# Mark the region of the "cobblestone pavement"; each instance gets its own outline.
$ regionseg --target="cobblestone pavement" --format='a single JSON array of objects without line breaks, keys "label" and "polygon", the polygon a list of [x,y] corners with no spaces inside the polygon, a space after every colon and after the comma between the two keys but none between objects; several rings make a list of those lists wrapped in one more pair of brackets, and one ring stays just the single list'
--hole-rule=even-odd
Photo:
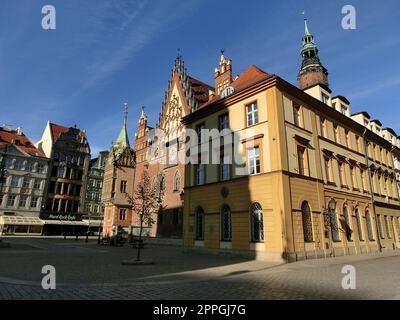
[{"label": "cobblestone pavement", "polygon": [[[197,300],[218,299],[400,299],[400,252],[396,251],[370,255],[342,257],[331,259],[311,260],[281,265],[226,256],[208,255],[197,253],[184,253],[181,248],[162,246],[151,246],[143,250],[144,257],[152,257],[157,263],[152,266],[122,266],[121,260],[135,256],[135,250],[127,246],[120,248],[98,246],[94,240],[86,244],[82,241],[49,239],[14,239],[8,239],[13,247],[6,249],[0,249],[0,299],[144,299],[193,299]],[[44,291],[40,284],[42,278],[41,269],[45,265],[54,265],[57,273],[57,290]],[[356,270],[356,290],[343,290],[341,284],[344,276],[341,272],[344,265],[353,265]]]}]

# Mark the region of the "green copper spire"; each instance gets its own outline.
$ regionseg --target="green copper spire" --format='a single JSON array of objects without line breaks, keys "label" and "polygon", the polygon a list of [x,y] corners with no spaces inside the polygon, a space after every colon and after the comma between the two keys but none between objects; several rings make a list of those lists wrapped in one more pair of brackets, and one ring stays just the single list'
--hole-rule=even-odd
[{"label": "green copper spire", "polygon": [[300,88],[307,88],[312,85],[317,84],[321,84],[328,85],[328,71],[322,64],[319,57],[319,51],[318,47],[314,41],[314,37],[309,31],[306,17],[304,17],[304,34],[302,38],[302,44],[301,51],[302,61],[300,70],[298,75],[298,79],[300,84]]},{"label": "green copper spire", "polygon": [[129,140],[126,125],[128,110],[128,104],[124,102],[124,119],[122,128],[116,142],[114,146],[116,153],[117,156],[122,153],[125,149],[126,148],[130,148]]}]

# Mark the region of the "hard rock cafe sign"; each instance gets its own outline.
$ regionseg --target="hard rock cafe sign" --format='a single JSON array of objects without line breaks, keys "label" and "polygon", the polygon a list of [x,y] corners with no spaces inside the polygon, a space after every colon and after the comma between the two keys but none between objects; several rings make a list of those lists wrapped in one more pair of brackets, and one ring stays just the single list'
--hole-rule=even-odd
[{"label": "hard rock cafe sign", "polygon": [[71,214],[65,215],[57,214],[59,215],[51,214],[48,217],[48,219],[53,220],[71,221],[73,221],[77,220],[77,219],[76,215]]}]

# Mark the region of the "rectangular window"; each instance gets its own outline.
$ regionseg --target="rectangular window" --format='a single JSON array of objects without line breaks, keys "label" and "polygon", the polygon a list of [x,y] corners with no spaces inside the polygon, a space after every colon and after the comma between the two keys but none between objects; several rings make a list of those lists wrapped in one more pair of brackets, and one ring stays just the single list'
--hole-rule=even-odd
[{"label": "rectangular window", "polygon": [[15,201],[16,196],[14,195],[8,195],[7,203],[7,207],[14,207]]},{"label": "rectangular window", "polygon": [[12,169],[13,165],[13,159],[11,158],[6,158],[5,163],[5,167],[8,169]]},{"label": "rectangular window", "polygon": [[350,168],[352,180],[353,189],[357,190],[359,189],[356,175],[356,170],[354,166],[350,166]]},{"label": "rectangular window", "polygon": [[26,177],[23,178],[23,183],[22,187],[25,188],[29,188],[30,184],[30,179]]},{"label": "rectangular window", "polygon": [[25,196],[21,195],[19,199],[19,207],[24,208],[26,207],[27,197],[28,196]]},{"label": "rectangular window", "polygon": [[203,123],[196,126],[196,130],[198,139],[198,144],[203,144],[205,141],[205,124]]},{"label": "rectangular window", "polygon": [[346,186],[346,180],[345,171],[345,167],[343,163],[342,162],[338,162],[339,173],[340,183],[341,186],[344,187]]},{"label": "rectangular window", "polygon": [[367,191],[367,186],[366,175],[364,170],[360,169],[361,177],[363,191]]},{"label": "rectangular window", "polygon": [[35,179],[34,182],[34,186],[33,188],[37,190],[40,190],[41,188],[41,180],[37,179]]},{"label": "rectangular window", "polygon": [[335,124],[334,127],[334,140],[336,143],[340,143],[340,133],[338,125]]},{"label": "rectangular window", "polygon": [[332,180],[332,162],[331,158],[327,157],[324,157],[325,167],[326,178],[328,183],[330,182],[334,182]]},{"label": "rectangular window", "polygon": [[19,181],[19,177],[17,176],[12,176],[11,179],[11,185],[9,185],[13,188],[14,188],[18,187]]},{"label": "rectangular window", "polygon": [[361,145],[360,137],[357,135],[356,136],[356,144],[357,150],[358,152],[362,152]]},{"label": "rectangular window", "polygon": [[220,179],[221,181],[225,181],[230,180],[230,169],[229,158],[224,156],[224,154],[223,153],[220,157]]},{"label": "rectangular window", "polygon": [[16,160],[14,168],[16,170],[22,170],[23,168],[23,162],[20,160]]},{"label": "rectangular window", "polygon": [[219,116],[219,130],[221,131],[225,129],[229,129],[229,120],[228,113],[226,113]]},{"label": "rectangular window", "polygon": [[301,175],[308,175],[307,157],[306,153],[306,149],[304,146],[298,145],[297,146],[297,155],[298,169],[298,173]]},{"label": "rectangular window", "polygon": [[345,130],[346,141],[346,145],[348,148],[352,148],[351,137],[349,130]]},{"label": "rectangular window", "polygon": [[37,166],[37,172],[40,173],[45,173],[45,168],[43,164],[39,163]]},{"label": "rectangular window", "polygon": [[301,106],[298,104],[294,102],[293,103],[293,110],[294,124],[297,126],[302,126],[301,115]]},{"label": "rectangular window", "polygon": [[32,163],[28,161],[26,164],[25,169],[25,170],[30,172],[33,171],[33,165]]},{"label": "rectangular window", "polygon": [[249,174],[252,175],[258,174],[261,172],[260,159],[260,151],[259,146],[258,146],[248,149],[248,166]]},{"label": "rectangular window", "polygon": [[60,166],[57,171],[57,177],[60,178],[64,178],[65,171],[65,167],[61,166]]},{"label": "rectangular window", "polygon": [[325,118],[321,118],[320,122],[321,128],[320,127],[321,131],[321,136],[326,138],[327,136],[327,127],[326,127],[327,125],[326,120]]},{"label": "rectangular window", "polygon": [[196,165],[196,185],[203,185],[205,182],[205,164],[204,164],[200,162]]},{"label": "rectangular window", "polygon": [[31,200],[31,208],[37,208],[38,202],[38,197],[32,197]]},{"label": "rectangular window", "polygon": [[246,106],[247,122],[247,126],[251,126],[257,124],[258,122],[258,112],[257,103],[253,103],[251,104]]},{"label": "rectangular window", "polygon": [[122,180],[120,184],[120,192],[122,193],[126,193],[127,181],[123,180]]},{"label": "rectangular window", "polygon": [[329,102],[329,96],[323,93],[321,93],[321,101],[326,104],[330,103]]},{"label": "rectangular window", "polygon": [[119,220],[123,221],[127,220],[127,210],[125,209],[120,209],[119,212]]}]

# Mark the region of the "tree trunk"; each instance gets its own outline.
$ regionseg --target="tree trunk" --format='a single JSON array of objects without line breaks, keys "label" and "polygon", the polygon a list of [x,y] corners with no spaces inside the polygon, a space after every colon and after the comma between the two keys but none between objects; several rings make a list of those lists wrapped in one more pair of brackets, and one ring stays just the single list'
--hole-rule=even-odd
[{"label": "tree trunk", "polygon": [[143,199],[142,212],[142,213],[140,217],[140,222],[139,239],[138,244],[137,257],[136,261],[140,261],[141,242],[142,234],[143,223],[144,207],[144,201]]}]

